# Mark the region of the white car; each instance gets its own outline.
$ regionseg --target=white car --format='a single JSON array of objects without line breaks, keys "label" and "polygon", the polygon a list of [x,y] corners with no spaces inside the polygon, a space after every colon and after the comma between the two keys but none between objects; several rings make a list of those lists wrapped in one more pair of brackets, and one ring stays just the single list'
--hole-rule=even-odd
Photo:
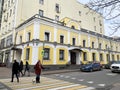
[{"label": "white car", "polygon": [[116,61],[115,63],[110,66],[111,72],[120,72],[120,61]]}]

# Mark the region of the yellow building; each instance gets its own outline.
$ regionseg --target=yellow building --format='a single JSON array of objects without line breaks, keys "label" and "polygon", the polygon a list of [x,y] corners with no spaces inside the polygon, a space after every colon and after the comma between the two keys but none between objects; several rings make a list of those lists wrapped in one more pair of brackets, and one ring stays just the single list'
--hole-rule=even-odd
[{"label": "yellow building", "polygon": [[3,62],[7,63],[11,63],[13,59],[22,60],[25,62],[27,59],[31,65],[34,65],[37,61],[39,59],[42,61],[43,65],[62,65],[73,64],[78,65],[82,63],[86,63],[88,61],[99,61],[103,64],[106,64],[108,61],[113,60],[119,60],[120,56],[120,44],[119,40],[112,38],[109,37],[104,35],[105,32],[104,29],[103,17],[98,13],[90,9],[85,5],[80,4],[77,0],[51,0],[37,0],[5,0],[3,10],[4,10],[3,15],[1,26],[0,35],[1,46],[0,55],[0,60]]}]

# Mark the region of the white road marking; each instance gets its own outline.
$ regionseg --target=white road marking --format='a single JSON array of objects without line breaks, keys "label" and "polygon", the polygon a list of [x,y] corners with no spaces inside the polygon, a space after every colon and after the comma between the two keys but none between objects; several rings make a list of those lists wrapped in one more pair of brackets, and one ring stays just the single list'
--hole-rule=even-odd
[{"label": "white road marking", "polygon": [[55,74],[55,76],[59,76],[61,74]]},{"label": "white road marking", "polygon": [[60,75],[60,77],[64,77],[64,75]]},{"label": "white road marking", "polygon": [[107,75],[112,76],[116,76],[118,74],[111,73],[107,73]]},{"label": "white road marking", "polygon": [[98,86],[104,87],[106,85],[104,84],[98,84]]},{"label": "white road marking", "polygon": [[65,76],[65,78],[70,78],[70,76]]},{"label": "white road marking", "polygon": [[49,90],[57,90],[67,88],[75,86],[79,86],[81,84],[74,84],[76,85],[72,85],[60,87],[56,88],[48,89]]},{"label": "white road marking", "polygon": [[84,79],[80,79],[77,81],[84,81]]},{"label": "white road marking", "polygon": [[95,88],[93,87],[88,87],[87,88],[79,89],[76,90],[95,90]]},{"label": "white road marking", "polygon": [[87,81],[87,83],[91,84],[95,82],[92,81]]},{"label": "white road marking", "polygon": [[75,80],[77,78],[72,78],[70,79]]},{"label": "white road marking", "polygon": [[30,87],[26,88],[16,89],[17,90],[30,90],[35,88],[46,87],[44,86],[48,87],[46,86],[57,85],[67,83],[69,82],[59,82],[61,83],[56,83],[47,85],[37,86]]}]

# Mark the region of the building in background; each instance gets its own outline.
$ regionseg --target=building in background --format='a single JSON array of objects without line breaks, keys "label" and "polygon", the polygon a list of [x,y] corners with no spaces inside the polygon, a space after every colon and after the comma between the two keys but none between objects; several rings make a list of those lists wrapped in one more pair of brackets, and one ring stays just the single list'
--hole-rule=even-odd
[{"label": "building in background", "polygon": [[100,14],[89,8],[85,5],[81,4],[76,0],[51,0],[38,0],[5,0],[4,3],[3,9],[4,13],[2,13],[2,20],[0,32],[1,49],[0,51],[1,61],[7,64],[11,63],[13,59],[22,60],[25,62],[27,60],[32,65],[34,65],[39,58],[42,61],[43,65],[48,65],[55,66],[71,64],[77,65],[81,64],[81,62],[85,63],[88,61],[99,61],[104,64],[105,64],[111,60],[119,60],[120,56],[120,44],[119,40],[112,38],[109,37],[104,35],[105,34],[103,18]]},{"label": "building in background", "polygon": [[1,24],[2,14],[3,8],[4,0],[0,0],[0,26],[1,28]]}]

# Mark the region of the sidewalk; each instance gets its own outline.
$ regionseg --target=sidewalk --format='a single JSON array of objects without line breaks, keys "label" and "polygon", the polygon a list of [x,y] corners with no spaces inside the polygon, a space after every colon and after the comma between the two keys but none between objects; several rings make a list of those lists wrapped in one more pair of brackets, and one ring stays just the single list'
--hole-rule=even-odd
[{"label": "sidewalk", "polygon": [[[1,67],[0,68],[0,79],[11,78],[12,73],[11,68]],[[42,75],[53,74],[61,73],[70,72],[79,71],[79,69],[72,69],[74,70],[66,69],[59,69],[61,70],[57,70],[49,71],[51,70],[47,71],[49,70],[45,71],[43,69]],[[33,76],[35,75],[34,72],[31,72],[30,75]]]}]

